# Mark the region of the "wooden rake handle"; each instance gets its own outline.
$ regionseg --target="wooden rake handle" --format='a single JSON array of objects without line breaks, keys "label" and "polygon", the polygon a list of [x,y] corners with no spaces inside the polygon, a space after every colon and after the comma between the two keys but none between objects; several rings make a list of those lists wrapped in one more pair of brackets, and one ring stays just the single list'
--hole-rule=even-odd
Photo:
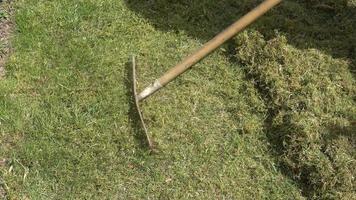
[{"label": "wooden rake handle", "polygon": [[274,7],[283,0],[265,0],[265,1],[237,21],[222,32],[216,36],[192,54],[184,59],[183,61],[172,68],[163,75],[153,83],[144,89],[138,96],[138,100],[141,101],[156,92],[163,87],[190,68],[207,56],[227,41],[243,30],[268,11]]}]

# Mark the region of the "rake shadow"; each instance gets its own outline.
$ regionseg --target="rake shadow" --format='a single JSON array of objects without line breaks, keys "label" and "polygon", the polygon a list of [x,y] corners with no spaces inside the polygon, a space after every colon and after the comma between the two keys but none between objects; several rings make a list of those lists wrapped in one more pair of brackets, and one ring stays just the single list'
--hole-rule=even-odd
[{"label": "rake shadow", "polygon": [[132,64],[131,62],[127,62],[125,67],[126,75],[125,84],[127,93],[126,93],[129,104],[129,112],[128,117],[129,115],[129,121],[134,134],[134,136],[141,149],[148,149],[149,145],[146,138],[142,125],[140,122],[138,111],[135,104],[134,93],[133,88],[133,84],[135,84],[133,80]]}]

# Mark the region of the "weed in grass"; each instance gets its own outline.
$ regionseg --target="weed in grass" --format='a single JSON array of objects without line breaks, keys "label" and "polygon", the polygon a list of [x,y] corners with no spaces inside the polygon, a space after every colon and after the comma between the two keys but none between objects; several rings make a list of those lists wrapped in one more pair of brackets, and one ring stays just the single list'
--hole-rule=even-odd
[{"label": "weed in grass", "polygon": [[6,15],[5,11],[0,10],[0,20],[6,19],[7,17],[7,13]]}]

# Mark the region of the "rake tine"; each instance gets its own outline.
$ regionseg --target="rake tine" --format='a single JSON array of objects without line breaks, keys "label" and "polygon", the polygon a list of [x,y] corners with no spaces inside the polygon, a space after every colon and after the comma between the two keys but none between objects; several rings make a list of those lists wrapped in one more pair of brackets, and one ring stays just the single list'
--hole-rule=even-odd
[{"label": "rake tine", "polygon": [[149,135],[146,125],[144,121],[143,115],[140,108],[138,96],[137,98],[136,76],[136,60],[135,56],[132,56],[132,76],[133,89],[135,105],[140,120],[141,126],[145,134],[146,138],[148,144],[150,149],[153,150],[154,148],[153,142],[152,141]]}]

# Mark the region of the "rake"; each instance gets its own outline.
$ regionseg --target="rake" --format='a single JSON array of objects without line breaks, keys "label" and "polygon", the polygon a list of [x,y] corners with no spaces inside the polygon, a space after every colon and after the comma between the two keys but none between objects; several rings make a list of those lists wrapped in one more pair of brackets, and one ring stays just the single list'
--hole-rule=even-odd
[{"label": "rake", "polygon": [[135,103],[135,107],[139,117],[141,125],[146,137],[148,145],[150,149],[154,149],[154,145],[149,135],[140,107],[139,103],[161,89],[180,75],[196,64],[237,34],[242,31],[256,20],[278,4],[283,0],[265,0],[265,1],[231,25],[197,50],[175,66],[169,70],[151,84],[144,89],[141,93],[137,93],[136,86],[136,60],[134,56],[132,58],[133,92]]}]

